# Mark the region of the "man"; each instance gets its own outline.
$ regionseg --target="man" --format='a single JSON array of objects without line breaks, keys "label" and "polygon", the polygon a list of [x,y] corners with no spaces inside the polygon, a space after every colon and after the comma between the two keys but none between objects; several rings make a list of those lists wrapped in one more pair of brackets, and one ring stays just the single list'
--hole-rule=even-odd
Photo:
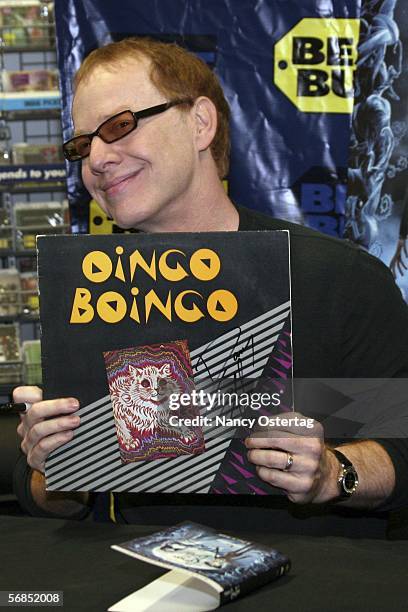
[{"label": "man", "polygon": [[[75,79],[75,93],[72,112],[76,136],[64,145],[66,158],[74,162],[81,159],[83,183],[105,211],[122,228],[136,228],[145,232],[202,231],[227,231],[289,228],[291,232],[293,303],[294,371],[296,377],[382,377],[405,376],[408,372],[407,341],[408,319],[407,310],[388,272],[377,260],[351,246],[301,227],[278,221],[234,206],[224,191],[221,180],[228,170],[228,106],[215,76],[203,62],[176,46],[142,39],[127,39],[94,51],[84,62]],[[246,441],[249,460],[256,465],[259,477],[285,493],[288,500],[297,504],[323,504],[334,502],[355,508],[386,509],[400,506],[407,501],[406,475],[408,463],[406,442],[392,439],[364,440],[342,444],[337,454],[325,443],[322,425],[316,422],[312,436],[298,428],[287,428],[280,439],[251,437]],[[29,468],[22,461],[15,476],[21,502],[35,515],[42,511],[69,517],[83,517],[92,501],[87,493],[68,494],[46,493],[43,473],[47,455],[72,438],[79,423],[77,399],[69,398],[42,401],[41,391],[34,387],[19,387],[14,392],[14,400],[33,404],[22,418],[18,430]],[[137,495],[123,502],[117,497],[117,508],[124,520],[135,520],[131,505],[138,503]],[[346,471],[353,482],[346,500],[345,481]],[[176,511],[176,520],[189,519],[185,512]],[[213,499],[200,497],[198,504],[214,503]],[[269,509],[264,519],[270,527]],[[212,520],[207,512],[204,522]]]}]

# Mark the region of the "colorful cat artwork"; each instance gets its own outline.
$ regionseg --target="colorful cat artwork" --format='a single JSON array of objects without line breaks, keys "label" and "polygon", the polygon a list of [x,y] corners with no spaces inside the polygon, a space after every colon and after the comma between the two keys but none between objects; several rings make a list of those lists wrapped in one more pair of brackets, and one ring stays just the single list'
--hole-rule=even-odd
[{"label": "colorful cat artwork", "polygon": [[[180,340],[169,343],[157,345],[149,345],[111,351],[104,353],[113,412],[122,463],[173,457],[186,454],[198,454],[204,450],[204,440],[200,427],[171,426],[169,421],[171,414],[169,406],[169,398],[173,394],[191,393],[193,388],[192,373],[187,341]],[[195,417],[197,413],[193,406],[185,406],[183,410],[185,417]]]}]

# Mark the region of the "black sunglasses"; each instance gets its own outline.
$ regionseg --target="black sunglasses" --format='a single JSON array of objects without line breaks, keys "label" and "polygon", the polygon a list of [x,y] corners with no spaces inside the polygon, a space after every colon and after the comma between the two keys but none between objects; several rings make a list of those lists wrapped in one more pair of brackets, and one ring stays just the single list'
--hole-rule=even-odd
[{"label": "black sunglasses", "polygon": [[139,119],[152,116],[159,114],[176,105],[187,103],[192,104],[192,98],[186,98],[184,99],[178,99],[135,112],[128,110],[123,111],[114,115],[106,120],[92,133],[79,135],[74,137],[63,144],[63,152],[66,159],[72,162],[81,160],[89,156],[91,147],[92,140],[95,136],[99,136],[105,143],[112,143],[117,141],[124,137],[137,128]]}]

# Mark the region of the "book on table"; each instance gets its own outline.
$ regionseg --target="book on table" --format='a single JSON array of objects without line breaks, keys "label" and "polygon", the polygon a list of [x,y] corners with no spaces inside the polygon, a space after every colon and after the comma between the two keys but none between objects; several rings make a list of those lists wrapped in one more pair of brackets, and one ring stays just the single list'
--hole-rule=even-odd
[{"label": "book on table", "polygon": [[235,599],[280,577],[290,570],[291,563],[288,557],[269,546],[261,545],[224,534],[199,524],[189,522],[185,522],[144,537],[136,538],[118,545],[112,545],[113,549],[141,560],[169,570],[166,574],[113,605],[109,610],[113,612],[125,612],[137,609],[138,611],[158,609],[177,612],[202,612],[213,609]]}]

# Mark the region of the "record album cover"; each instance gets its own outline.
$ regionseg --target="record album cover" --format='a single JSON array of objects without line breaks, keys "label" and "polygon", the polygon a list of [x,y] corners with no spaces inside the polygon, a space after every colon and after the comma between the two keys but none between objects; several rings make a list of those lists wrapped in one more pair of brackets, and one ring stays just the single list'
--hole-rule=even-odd
[{"label": "record album cover", "polygon": [[275,414],[292,409],[292,363],[289,231],[253,232],[41,236],[37,238],[44,398],[77,397],[81,422],[72,440],[50,454],[46,463],[47,490],[204,493],[223,494],[247,493],[270,494],[274,488],[258,479],[254,466],[248,462],[244,440],[255,429],[269,427]]}]

